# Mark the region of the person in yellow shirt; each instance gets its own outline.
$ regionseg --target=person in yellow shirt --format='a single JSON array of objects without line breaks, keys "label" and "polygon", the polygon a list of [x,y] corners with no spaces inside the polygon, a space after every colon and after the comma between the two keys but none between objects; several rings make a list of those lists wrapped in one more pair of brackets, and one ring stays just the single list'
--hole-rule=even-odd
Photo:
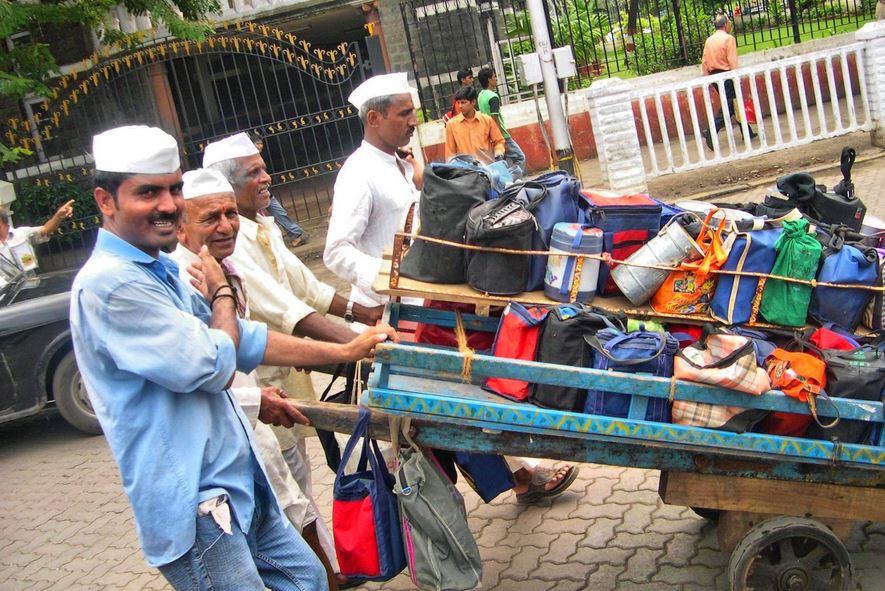
[{"label": "person in yellow shirt", "polygon": [[[703,75],[707,76],[737,69],[738,65],[736,44],[736,40],[730,33],[731,25],[727,16],[719,13],[714,20],[715,32],[706,40],[701,64]],[[726,79],[723,85],[725,91],[729,122],[734,114],[734,103],[736,96],[733,79]],[[725,116],[721,108],[714,118],[714,129],[717,134],[725,125]],[[709,149],[713,150],[712,134],[710,129],[705,129],[701,132]],[[750,138],[755,137],[755,132],[750,128]]]},{"label": "person in yellow shirt", "polygon": [[469,154],[486,164],[496,160],[504,160],[505,146],[505,140],[494,120],[489,116],[477,111],[476,102],[478,92],[471,86],[461,88],[456,92],[455,97],[461,112],[450,120],[446,127],[446,137],[445,152],[446,160],[460,154]]}]

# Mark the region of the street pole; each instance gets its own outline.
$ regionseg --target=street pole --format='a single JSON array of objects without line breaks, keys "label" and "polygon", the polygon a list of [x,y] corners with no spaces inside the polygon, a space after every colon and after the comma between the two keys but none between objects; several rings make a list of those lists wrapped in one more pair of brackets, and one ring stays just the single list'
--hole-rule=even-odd
[{"label": "street pole", "polygon": [[530,18],[531,27],[536,49],[540,59],[541,69],[548,113],[551,124],[555,151],[559,167],[574,176],[575,170],[574,156],[570,141],[568,127],[562,105],[558,79],[553,58],[550,36],[548,30],[544,11],[543,0],[528,0],[526,5]]}]

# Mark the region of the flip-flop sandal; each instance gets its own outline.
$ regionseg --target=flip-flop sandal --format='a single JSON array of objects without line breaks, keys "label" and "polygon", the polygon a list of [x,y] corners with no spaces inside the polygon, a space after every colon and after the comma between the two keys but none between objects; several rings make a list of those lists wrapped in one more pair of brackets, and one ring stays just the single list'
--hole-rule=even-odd
[{"label": "flip-flop sandal", "polygon": [[574,481],[579,473],[579,469],[575,466],[570,466],[568,470],[556,486],[549,489],[545,489],[545,484],[551,480],[558,473],[559,469],[536,469],[526,492],[517,494],[516,498],[519,503],[534,503],[543,499],[555,498],[565,492]]},{"label": "flip-flop sandal", "polygon": [[309,238],[306,234],[303,234],[292,240],[289,244],[290,247],[298,247],[304,245],[308,242]]}]

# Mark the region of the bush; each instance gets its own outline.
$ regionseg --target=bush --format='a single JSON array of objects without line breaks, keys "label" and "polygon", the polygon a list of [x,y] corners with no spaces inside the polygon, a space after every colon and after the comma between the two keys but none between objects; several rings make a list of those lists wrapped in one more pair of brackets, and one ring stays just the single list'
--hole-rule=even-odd
[{"label": "bush", "polygon": [[702,8],[684,4],[680,8],[685,40],[685,57],[679,43],[679,38],[676,32],[676,18],[669,14],[659,17],[650,17],[646,19],[639,19],[638,26],[639,32],[634,35],[635,53],[633,68],[641,75],[664,71],[684,65],[700,63],[705,39],[712,33],[712,24],[707,12]]}]

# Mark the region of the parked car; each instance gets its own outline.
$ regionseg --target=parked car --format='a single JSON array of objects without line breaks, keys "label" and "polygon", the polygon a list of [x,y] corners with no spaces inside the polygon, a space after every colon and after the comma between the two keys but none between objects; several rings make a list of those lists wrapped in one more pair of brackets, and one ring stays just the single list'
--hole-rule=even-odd
[{"label": "parked car", "polygon": [[0,389],[0,423],[32,415],[54,404],[64,419],[79,430],[99,435],[102,431],[91,405],[74,356],[69,320],[70,289],[76,270],[68,270],[35,275],[21,274],[11,278],[0,289]]}]

